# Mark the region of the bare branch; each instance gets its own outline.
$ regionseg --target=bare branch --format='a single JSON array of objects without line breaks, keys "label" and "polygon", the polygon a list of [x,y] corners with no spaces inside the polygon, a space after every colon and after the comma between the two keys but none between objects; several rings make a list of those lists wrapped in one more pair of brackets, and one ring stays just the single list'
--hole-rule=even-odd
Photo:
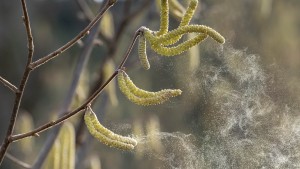
[{"label": "bare branch", "polygon": [[[93,12],[90,8],[86,1],[87,0],[76,0],[77,3],[79,7],[83,13],[85,17],[88,21],[92,21],[94,17],[95,16]],[[112,43],[112,40],[106,36],[101,32],[98,32],[100,37],[103,42],[107,45]]]},{"label": "bare branch", "polygon": [[[61,109],[58,113],[58,117],[60,117],[67,111],[68,111],[73,99],[81,76],[89,60],[91,52],[94,47],[93,43],[96,37],[99,30],[98,28],[100,23],[98,21],[92,29],[91,32],[87,37],[84,43],[84,47],[83,47],[78,59],[73,75],[72,81],[68,90],[66,98],[65,98]],[[47,138],[38,156],[33,165],[32,169],[40,168],[44,162],[52,147],[58,135],[61,128],[61,125],[54,128],[53,128],[51,132]],[[101,7],[100,10],[102,9]]]},{"label": "bare branch", "polygon": [[29,65],[31,63],[33,55],[34,50],[34,46],[32,33],[31,30],[30,21],[28,13],[26,4],[25,0],[21,0],[23,13],[23,18],[22,16],[25,26],[27,35],[28,47],[28,56],[27,65]]},{"label": "bare branch", "polygon": [[122,69],[122,68],[127,60],[129,56],[129,55],[131,52],[138,36],[140,35],[141,31],[141,29],[138,29],[135,33],[131,43],[127,51],[126,52],[122,61],[118,67],[118,69]]},{"label": "bare branch", "polygon": [[79,40],[89,33],[90,30],[95,24],[111,6],[113,6],[115,2],[114,0],[108,0],[104,6],[103,8],[89,24],[75,37],[64,45],[58,49],[51,53],[34,62],[30,65],[31,69],[34,69],[44,64],[52,59],[56,57],[72,46]]},{"label": "bare branch", "polygon": [[18,159],[9,153],[5,153],[7,154],[5,156],[12,161],[18,165],[26,169],[30,169],[31,167],[32,166]]},{"label": "bare branch", "polygon": [[23,13],[23,19],[25,26],[27,35],[28,51],[27,62],[25,70],[23,74],[21,82],[19,87],[19,91],[16,94],[12,113],[10,119],[9,125],[6,134],[5,138],[3,141],[0,151],[0,165],[1,165],[4,158],[6,152],[9,146],[12,141],[11,136],[13,132],[16,120],[19,110],[20,105],[23,95],[24,90],[31,71],[32,70],[28,67],[31,63],[33,55],[34,49],[33,39],[31,31],[30,22],[26,4],[25,0],[21,0],[22,9]]},{"label": "bare branch", "polygon": [[99,95],[108,84],[115,78],[118,73],[118,70],[121,69],[127,60],[130,53],[136,41],[136,40],[140,33],[140,29],[138,29],[135,33],[130,45],[123,58],[123,59],[118,67],[118,69],[109,77],[110,78],[94,92],[81,106],[74,110],[70,112],[66,112],[63,116],[54,121],[49,122],[29,132],[21,134],[13,135],[11,138],[12,141],[16,141],[27,137],[33,136],[48,129],[61,123],[69,118],[86,109],[86,107],[92,103]]},{"label": "bare branch", "polygon": [[14,85],[12,84],[8,81],[2,77],[0,75],[0,82],[2,82],[4,86],[8,87],[9,89],[15,93],[19,92],[18,88]]},{"label": "bare branch", "polygon": [[[81,106],[71,112],[67,112],[61,117],[54,121],[49,122],[29,132],[23,134],[13,135],[12,134],[15,122],[19,108],[23,93],[25,87],[29,76],[31,71],[41,65],[54,58],[60,53],[64,51],[73,45],[78,39],[82,38],[101,17],[105,11],[115,3],[115,0],[108,0],[104,8],[104,10],[97,15],[93,22],[90,23],[79,35],[62,47],[45,57],[37,61],[30,65],[31,61],[33,52],[33,43],[28,45],[29,47],[29,52],[27,66],[22,79],[20,86],[20,92],[16,93],[16,97],[14,107],[6,137],[1,147],[0,154],[0,162],[2,162],[7,149],[12,142],[28,137],[37,135],[37,134],[46,130],[61,123],[69,118],[86,109],[86,107],[92,103],[100,94],[107,85],[115,78],[118,73],[118,70],[122,68],[127,60],[136,40],[140,33],[140,29],[135,32],[134,36],[130,45],[123,58],[123,59],[117,69],[104,84],[99,87]],[[26,27],[30,29],[29,22],[25,0],[21,0],[22,3],[24,16],[26,16],[24,19]],[[32,43],[31,31],[26,31],[30,33],[28,36],[28,42]]]},{"label": "bare branch", "polygon": [[[94,25],[102,16],[104,12],[116,3],[116,0],[107,0],[102,11],[98,13],[94,20],[82,31],[74,38],[63,46],[50,54],[32,63],[32,60],[34,48],[33,41],[28,13],[25,0],[21,0],[22,7],[23,13],[23,18],[25,25],[27,34],[28,46],[28,56],[26,68],[23,75],[19,88],[19,92],[16,93],[15,101],[10,121],[5,138],[1,146],[0,151],[0,166],[4,158],[6,152],[11,142],[15,141],[12,135],[19,109],[23,94],[27,81],[32,70],[36,68],[50,60],[54,58],[72,46],[80,39],[85,36]],[[62,122],[70,117],[83,110],[86,107],[80,107],[71,113],[67,114],[58,120],[53,122],[50,122],[42,126],[31,132],[25,134],[25,138],[26,137],[35,135],[42,131],[47,129]],[[17,138],[24,138],[24,136]]]},{"label": "bare branch", "polygon": [[84,103],[79,107],[71,112],[67,113],[61,117],[54,121],[49,122],[27,133],[14,135],[10,138],[13,142],[27,137],[33,136],[48,129],[61,123],[69,118],[86,109],[86,108],[101,92],[117,74],[118,72],[116,71],[106,82],[106,83],[101,86],[92,96],[88,98],[86,102]]}]

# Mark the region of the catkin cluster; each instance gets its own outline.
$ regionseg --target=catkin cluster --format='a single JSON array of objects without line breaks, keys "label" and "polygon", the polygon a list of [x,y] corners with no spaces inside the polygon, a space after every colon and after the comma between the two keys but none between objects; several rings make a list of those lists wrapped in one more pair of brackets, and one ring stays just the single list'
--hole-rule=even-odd
[{"label": "catkin cluster", "polygon": [[[150,65],[147,57],[146,50],[146,41],[150,43],[150,48],[157,53],[163,56],[173,56],[178,55],[188,50],[192,47],[204,41],[207,37],[211,37],[213,39],[217,42],[221,44],[225,43],[225,40],[223,36],[213,29],[207,26],[201,25],[189,25],[190,22],[193,16],[198,4],[198,0],[191,0],[184,14],[181,14],[181,21],[177,29],[170,31],[168,30],[169,26],[169,5],[171,6],[170,10],[182,11],[182,8],[178,6],[178,3],[174,8],[174,1],[172,0],[170,2],[167,0],[160,0],[160,7],[161,11],[160,18],[160,27],[159,31],[153,31],[145,27],[140,27],[139,47],[138,51],[139,57],[142,67],[146,69],[146,70],[150,68]],[[190,33],[196,33],[196,36],[188,40],[178,44],[174,45],[176,43],[181,39],[183,35]]]},{"label": "catkin cluster", "polygon": [[137,145],[137,141],[135,139],[128,137],[126,137],[116,134],[103,126],[99,121],[97,117],[90,107],[89,106],[86,110],[84,117],[84,120],[87,127],[92,136],[93,136],[99,140],[101,142],[111,147],[117,148],[123,150],[133,150],[136,145]]},{"label": "catkin cluster", "polygon": [[[225,38],[213,29],[207,26],[201,25],[189,25],[190,22],[198,5],[198,0],[190,0],[189,6],[185,9],[175,0],[160,0],[160,27],[158,31],[153,31],[145,27],[141,27],[139,30],[138,52],[140,63],[145,70],[150,69],[150,64],[147,57],[146,49],[147,42],[149,43],[152,50],[163,56],[173,56],[178,55],[188,50],[192,47],[200,43],[209,37],[221,44],[225,43]],[[165,89],[155,92],[147,91],[139,88],[134,84],[125,71],[119,68],[117,78],[119,87],[122,93],[132,102],[139,105],[145,106],[161,104],[176,96],[181,95],[182,91],[179,89]],[[90,133],[101,142],[109,146],[125,150],[133,150],[137,143],[137,141],[132,138],[119,135],[114,133],[101,125],[92,109],[88,105],[84,117],[85,122]],[[169,31],[169,13],[170,9],[172,14],[176,11],[177,16],[182,19],[177,29]],[[183,42],[176,44],[185,34],[195,34],[195,36]]]},{"label": "catkin cluster", "polygon": [[[193,16],[198,4],[198,0],[191,0],[187,8],[184,13],[183,7],[175,0],[160,0],[160,27],[158,31],[153,31],[145,27],[141,27],[139,30],[138,53],[140,62],[143,68],[147,70],[150,69],[150,64],[147,57],[146,46],[147,42],[149,43],[151,48],[157,53],[163,56],[173,56],[178,55],[203,41],[209,37],[213,39],[217,42],[221,44],[225,43],[225,38],[213,29],[207,26],[201,25],[189,25],[190,22]],[[181,90],[177,89],[166,89],[156,92],[151,92],[143,90],[134,85],[134,84],[123,70],[118,72],[118,82],[120,89],[125,95],[128,99],[136,104],[145,106],[149,105],[153,105],[160,104],[168,100],[172,97],[177,96],[181,94]],[[169,31],[169,10],[181,13],[181,21],[177,29]],[[185,34],[195,34],[195,36],[183,42],[176,44]],[[172,7],[169,9],[169,5]]]}]

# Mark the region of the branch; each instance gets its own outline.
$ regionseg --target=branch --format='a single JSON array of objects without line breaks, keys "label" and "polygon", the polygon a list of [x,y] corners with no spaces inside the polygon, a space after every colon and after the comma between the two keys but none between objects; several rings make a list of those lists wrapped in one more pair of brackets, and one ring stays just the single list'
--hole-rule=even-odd
[{"label": "branch", "polygon": [[[128,12],[130,11],[130,7],[132,4],[132,0],[126,0],[126,3],[124,4],[123,13],[123,17],[120,25],[117,32],[113,38],[109,39],[106,37],[100,32],[99,33],[100,38],[104,41],[108,48],[108,54],[105,58],[105,59],[114,57],[115,53],[119,47],[119,43],[117,43],[119,40],[120,36],[117,37],[116,34],[122,34],[126,28],[130,23],[134,21],[137,15],[138,17],[140,12],[145,11],[145,8],[151,5],[149,5],[152,0],[146,0],[141,6],[141,7],[133,12]],[[91,18],[92,12],[85,0],[75,0],[87,19],[92,20]],[[77,128],[76,137],[76,145],[80,147],[82,135],[85,132],[83,116]],[[103,82],[102,76],[100,76],[93,88],[89,93],[91,94],[95,91],[97,90],[98,86],[100,86]],[[99,68],[103,67],[100,63]],[[81,160],[82,162],[83,158],[79,160],[77,160],[77,162]],[[105,64],[105,61],[101,62]]]},{"label": "branch", "polygon": [[32,34],[31,29],[30,22],[29,18],[26,4],[25,0],[21,0],[23,13],[23,18],[22,16],[25,25],[27,36],[28,49],[28,53],[27,68],[30,63],[31,63],[33,55],[34,49],[33,37]]},{"label": "branch", "polygon": [[12,155],[8,153],[6,153],[6,157],[18,165],[24,168],[29,169],[32,167],[28,164],[18,159]]},{"label": "branch", "polygon": [[49,122],[29,132],[21,134],[14,135],[11,137],[11,141],[15,142],[16,141],[27,137],[34,136],[37,134],[46,130],[61,123],[66,120],[75,115],[86,109],[88,105],[90,105],[99,95],[108,84],[117,76],[118,72],[118,70],[122,68],[127,60],[130,53],[134,45],[136,40],[140,33],[140,29],[138,29],[135,33],[130,45],[123,58],[123,59],[118,67],[118,69],[110,76],[108,80],[95,91],[82,105],[76,109],[70,112],[66,112],[63,116],[54,121]]},{"label": "branch", "polygon": [[52,59],[53,59],[66,50],[71,47],[79,40],[89,33],[90,30],[95,24],[103,15],[111,6],[113,6],[116,1],[117,0],[107,0],[106,3],[103,8],[89,24],[75,37],[64,45],[58,49],[51,53],[34,62],[30,65],[31,69],[34,69],[44,64]]},{"label": "branch", "polygon": [[11,137],[12,134],[14,129],[15,123],[19,110],[20,105],[23,95],[26,84],[30,74],[31,70],[29,67],[31,63],[33,55],[34,49],[33,39],[31,31],[30,22],[29,18],[26,4],[25,0],[21,0],[22,9],[23,13],[23,19],[25,26],[27,35],[28,51],[27,62],[25,70],[23,74],[21,82],[19,87],[19,91],[16,94],[13,109],[8,127],[5,138],[1,146],[0,153],[0,167],[1,165],[3,160],[6,152],[11,142],[12,142]]},{"label": "branch", "polygon": [[[5,138],[1,146],[0,151],[0,164],[1,166],[5,154],[11,142],[15,141],[12,135],[15,123],[19,109],[22,98],[27,81],[32,70],[36,68],[50,60],[54,58],[72,46],[80,39],[85,36],[94,25],[102,16],[104,12],[116,3],[116,0],[107,0],[107,1],[103,9],[87,27],[82,31],[74,38],[66,44],[60,48],[48,55],[32,63],[32,60],[34,48],[33,40],[27,8],[25,0],[21,0],[22,7],[23,13],[23,20],[25,24],[27,36],[28,44],[28,56],[26,68],[23,75],[20,85],[19,90],[16,94],[15,101],[10,121]],[[39,131],[43,131],[43,130],[60,123],[66,119],[72,116],[72,114],[68,114],[62,117],[59,121],[55,122],[51,122],[37,129]],[[73,115],[82,110],[77,108]],[[39,132],[34,132],[36,133],[29,135],[35,135]]]},{"label": "branch", "polygon": [[[118,68],[103,85],[98,88],[81,106],[71,112],[65,114],[61,117],[54,121],[49,122],[29,132],[23,134],[13,135],[9,134],[7,138],[4,142],[1,147],[1,151],[3,148],[3,157],[10,143],[24,138],[37,135],[37,134],[46,130],[61,123],[66,120],[80,112],[86,109],[86,107],[92,103],[99,95],[108,84],[115,78],[118,73],[118,70],[122,68],[127,60],[130,53],[135,43],[135,42],[141,31],[140,32],[140,29],[135,32],[135,33],[131,43],[122,60]],[[27,71],[26,70],[23,77],[28,77],[29,73],[30,73],[31,69],[26,69]],[[110,1],[108,1],[108,4],[110,4]],[[22,97],[16,97],[20,99]],[[28,72],[27,76],[26,72]],[[21,94],[23,93],[22,91]],[[26,79],[27,82],[27,78]]]},{"label": "branch", "polygon": [[[78,5],[80,9],[83,13],[85,17],[88,21],[92,21],[94,17],[94,13],[93,12],[90,8],[86,1],[87,0],[76,0],[77,4]],[[106,45],[111,44],[113,43],[111,39],[106,36],[101,32],[98,32],[101,39]]]},{"label": "branch", "polygon": [[0,82],[2,82],[4,86],[8,87],[9,89],[15,93],[18,93],[19,92],[18,88],[14,85],[12,84],[8,81],[2,77],[0,75]]},{"label": "branch", "polygon": [[61,117],[54,121],[49,122],[29,132],[22,134],[13,135],[11,138],[11,139],[13,142],[27,137],[33,136],[50,128],[59,124],[80,112],[86,109],[86,108],[98,95],[107,85],[117,74],[116,71],[106,82],[106,83],[101,86],[88,100],[79,107],[71,112],[67,113]]},{"label": "branch", "polygon": [[118,69],[119,70],[120,68],[121,70],[127,60],[130,53],[131,52],[136,40],[137,40],[137,39],[141,32],[141,28],[139,28],[135,33],[131,43],[127,51],[126,52],[124,57],[121,63],[119,64]]},{"label": "branch", "polygon": [[[58,114],[58,117],[60,117],[67,111],[68,111],[73,99],[76,92],[76,89],[83,71],[85,69],[90,57],[90,53],[91,53],[94,46],[93,44],[94,40],[97,36],[99,24],[99,22],[98,21],[92,29],[91,32],[87,37],[84,43],[84,46],[78,58],[78,59],[73,75],[72,81],[70,86],[68,90],[66,98],[64,100],[63,105],[61,109]],[[53,128],[53,129],[47,138],[45,143],[42,148],[36,160],[33,165],[32,169],[40,168],[45,160],[55,141],[61,128],[61,126],[60,126]],[[102,8],[99,9],[102,10]]]}]

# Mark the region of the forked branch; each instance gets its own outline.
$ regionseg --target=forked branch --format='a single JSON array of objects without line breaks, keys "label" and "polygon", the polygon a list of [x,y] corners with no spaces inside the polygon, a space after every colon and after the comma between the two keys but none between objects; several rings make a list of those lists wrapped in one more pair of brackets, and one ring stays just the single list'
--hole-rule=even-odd
[{"label": "forked branch", "polygon": [[93,103],[93,102],[99,95],[103,90],[117,75],[119,71],[117,70],[121,69],[124,65],[136,41],[136,40],[140,33],[140,29],[138,29],[135,33],[130,45],[123,58],[123,59],[118,67],[118,69],[111,75],[107,81],[96,90],[83,104],[76,109],[68,113],[54,121],[49,122],[29,132],[21,134],[14,135],[11,137],[11,141],[13,142],[27,137],[34,136],[39,133],[44,131],[52,127],[57,125],[75,115],[86,109],[89,105]]},{"label": "forked branch", "polygon": [[19,110],[20,105],[24,91],[26,84],[30,74],[31,70],[29,66],[32,60],[34,49],[33,39],[31,31],[30,22],[26,4],[25,0],[21,0],[23,15],[23,19],[25,26],[27,35],[28,51],[27,62],[26,67],[24,72],[17,92],[16,93],[13,109],[10,119],[8,128],[3,142],[1,146],[0,153],[0,166],[4,158],[4,156],[11,142],[11,136],[13,132],[16,120]]},{"label": "forked branch", "polygon": [[[34,62],[32,60],[34,49],[33,37],[31,31],[30,22],[26,4],[25,0],[21,0],[22,7],[23,13],[23,20],[25,25],[27,37],[28,49],[28,54],[26,67],[22,77],[18,91],[15,98],[14,105],[6,135],[0,149],[0,166],[2,162],[6,152],[9,146],[14,141],[12,134],[14,129],[15,123],[19,110],[20,105],[26,84],[31,72],[31,71],[45,63],[54,58],[72,46],[80,39],[85,36],[98,20],[102,17],[106,10],[107,10],[116,3],[116,0],[107,0],[102,10],[98,13],[93,21],[82,31],[74,38],[70,41],[58,49],[46,56]],[[32,132],[26,137],[30,136],[35,135],[46,128],[46,129],[55,125],[61,122],[75,114],[83,109],[78,108],[72,113],[67,114],[67,116],[63,116],[59,121],[50,122],[36,129],[37,132]],[[5,79],[1,78],[1,82],[7,85],[14,89],[13,85],[9,85]],[[20,139],[25,137],[19,137]]]},{"label": "forked branch", "polygon": [[91,29],[95,24],[97,22],[98,22],[105,12],[112,6],[113,6],[116,1],[117,0],[108,0],[104,6],[103,8],[88,25],[75,37],[64,45],[46,56],[45,56],[38,60],[30,64],[30,68],[33,69],[34,69],[42,65],[58,56],[58,55],[62,53],[72,46],[77,43],[77,41],[84,37],[84,36],[88,34]]}]

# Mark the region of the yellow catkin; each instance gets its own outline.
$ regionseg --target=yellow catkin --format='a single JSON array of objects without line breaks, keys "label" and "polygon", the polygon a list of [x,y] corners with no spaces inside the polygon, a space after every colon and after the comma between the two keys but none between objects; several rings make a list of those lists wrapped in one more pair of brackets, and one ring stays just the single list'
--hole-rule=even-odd
[{"label": "yellow catkin", "polygon": [[[209,36],[217,42],[221,44],[225,44],[225,38],[215,30],[207,26],[201,25],[189,25],[190,22],[198,5],[198,0],[191,0],[186,11],[182,17],[182,19],[178,28],[169,32],[168,29],[168,24],[169,0],[157,0],[156,3],[160,2],[161,15],[160,20],[160,29],[157,33],[145,27],[141,27],[140,30],[142,32],[142,36],[149,42],[151,47],[155,52],[164,56],[172,56],[180,54],[188,50],[192,47],[202,42]],[[121,89],[128,99],[137,104],[144,105],[159,104],[164,101],[157,95],[151,97],[148,92],[143,93],[144,95],[140,96],[139,90],[131,86],[127,87],[127,89],[125,84]],[[147,58],[145,50],[146,46],[144,39],[140,43],[139,54],[143,67],[148,67]],[[192,33],[196,35],[195,37],[190,39],[175,46],[169,46],[177,43],[181,39],[184,34],[188,34]],[[176,3],[175,4],[176,0],[171,0],[170,3],[172,7],[172,10],[182,11],[182,7],[180,3]],[[132,92],[137,92],[137,94],[132,94]],[[167,100],[165,95],[163,98]]]},{"label": "yellow catkin", "polygon": [[[136,119],[135,121],[134,119],[133,126],[133,134],[139,138],[145,136],[145,133],[143,128],[143,124],[141,120],[142,119]],[[136,158],[141,159],[142,159],[143,156],[148,146],[147,144],[140,144],[136,147],[135,156]]]},{"label": "yellow catkin", "polygon": [[134,139],[129,137],[125,137],[114,133],[108,129],[101,125],[101,124],[97,118],[97,117],[94,112],[90,109],[91,113],[90,112],[90,117],[92,121],[92,123],[93,123],[96,130],[100,132],[105,136],[112,139],[113,140],[118,140],[118,141],[134,145],[135,146],[137,145],[137,141]]},{"label": "yellow catkin", "polygon": [[160,18],[160,28],[158,32],[156,32],[156,35],[159,36],[167,33],[168,32],[169,22],[169,7],[168,0],[161,0],[160,9],[161,7]]},{"label": "yellow catkin", "polygon": [[61,147],[60,142],[57,140],[56,140],[53,145],[42,167],[42,169],[60,169],[60,165],[61,155],[60,151]]},{"label": "yellow catkin", "polygon": [[60,168],[69,169],[75,169],[75,138],[75,130],[72,124],[67,122],[62,126],[60,133],[58,137],[58,141],[59,141],[61,146],[60,150],[61,156],[60,164]]},{"label": "yellow catkin", "polygon": [[[24,133],[30,131],[34,129],[34,122],[32,116],[32,115],[27,112],[21,111],[19,116],[18,116],[15,128],[15,132],[18,133]],[[32,137],[28,138],[26,138],[21,140],[17,142],[16,143],[20,152],[20,154],[26,155],[29,153],[30,155],[33,151],[34,145],[35,145],[34,140],[36,140]],[[27,156],[24,158],[29,160],[31,156]]]},{"label": "yellow catkin", "polygon": [[136,104],[145,106],[161,104],[166,101],[170,99],[171,97],[175,97],[181,94],[182,92],[181,90],[177,89],[164,89],[158,92],[149,92],[136,87],[130,79],[126,81],[124,76],[124,72],[119,72],[118,77],[118,81],[119,87],[123,94],[131,101]]},{"label": "yellow catkin", "polygon": [[174,9],[170,8],[170,13],[175,19],[180,20],[182,18],[183,14],[182,12]]},{"label": "yellow catkin", "polygon": [[199,35],[176,46],[172,47],[166,47],[158,45],[152,45],[152,49],[159,54],[163,56],[173,56],[178,55],[188,50],[192,47],[195,46],[203,41],[207,38],[207,35],[205,34],[199,34]]},{"label": "yellow catkin", "polygon": [[267,17],[269,17],[272,11],[272,6],[274,5],[272,5],[274,2],[274,0],[266,0],[259,2],[261,3],[260,6],[260,13],[263,19],[267,19]]},{"label": "yellow catkin", "polygon": [[93,155],[87,159],[89,159],[89,164],[87,168],[88,169],[101,169],[101,164],[100,157],[99,156],[94,154],[95,155]]},{"label": "yellow catkin", "polygon": [[169,4],[170,12],[174,17],[178,19],[182,19],[183,15],[184,15],[185,9],[177,0],[169,0]]},{"label": "yellow catkin", "polygon": [[175,93],[179,92],[178,91],[178,89],[164,89],[156,92],[152,92],[144,90],[139,88],[135,85],[127,74],[126,72],[122,72],[125,80],[125,84],[126,84],[128,88],[131,93],[138,97],[145,98],[157,97],[158,96],[163,95],[174,92]]},{"label": "yellow catkin", "polygon": [[169,5],[170,7],[168,8],[172,8],[171,7],[175,10],[179,11],[183,14],[185,11],[185,9],[181,3],[177,0],[169,0]]},{"label": "yellow catkin", "polygon": [[[169,11],[170,15],[174,17],[175,19],[180,20],[181,20],[184,14],[185,10],[185,8],[176,0],[169,0]],[[156,6],[159,11],[161,11],[161,0],[156,0]]]},{"label": "yellow catkin", "polygon": [[101,20],[100,26],[99,27],[101,32],[105,37],[109,38],[113,38],[115,30],[114,29],[114,24],[113,24],[114,22],[112,12],[108,10],[108,11],[105,12]]},{"label": "yellow catkin", "polygon": [[52,169],[59,169],[59,166],[61,162],[61,155],[60,153],[61,145],[57,140],[56,143],[52,146],[54,146],[53,149],[53,154],[52,152],[51,157],[53,160],[53,168],[50,167],[49,169],[51,168]]},{"label": "yellow catkin", "polygon": [[150,64],[147,57],[146,50],[146,40],[144,36],[142,35],[139,36],[138,50],[138,54],[140,62],[143,68],[147,70],[150,69]]},{"label": "yellow catkin", "polygon": [[[198,46],[196,46],[192,47],[189,51],[189,70],[193,71],[197,69],[199,67],[200,63],[200,50]],[[190,38],[194,38],[192,37],[196,36],[196,33],[191,33],[193,34],[188,34],[189,39]]]},{"label": "yellow catkin", "polygon": [[189,6],[188,7],[182,19],[179,27],[185,26],[189,24],[191,20],[198,5],[198,0],[190,0]]},{"label": "yellow catkin", "polygon": [[[89,73],[88,71],[83,71],[81,76],[80,77],[76,90],[75,95],[72,100],[72,102],[70,108],[70,109],[74,109],[80,106],[85,99],[86,99],[88,91],[89,91],[89,82],[90,78]],[[76,119],[71,119],[74,120]]]},{"label": "yellow catkin", "polygon": [[124,137],[116,134],[106,128],[101,125],[97,118],[95,114],[91,109],[92,108],[87,108],[87,109],[84,116],[85,123],[91,135],[98,139],[101,142],[111,147],[117,148],[123,150],[133,150],[136,145],[137,145],[137,141],[132,138],[128,137]]},{"label": "yellow catkin", "polygon": [[[190,0],[189,6],[188,7],[185,13],[182,18],[181,22],[178,28],[185,26],[187,26],[190,22],[193,16],[198,4],[198,0]],[[162,45],[171,45],[177,42],[181,39],[183,35],[181,34],[182,35],[172,37],[172,38],[166,41],[164,41],[163,40]]]},{"label": "yellow catkin", "polygon": [[157,93],[156,92],[152,92],[144,90],[139,88],[135,85],[127,74],[126,72],[120,72],[120,75],[119,75],[122,80],[124,77],[125,83],[125,84],[131,93],[137,96],[138,97],[146,98],[149,97],[153,97],[157,96]]},{"label": "yellow catkin", "polygon": [[152,32],[149,29],[145,28],[143,30],[145,37],[150,43],[152,45],[159,45],[165,41],[170,41],[174,37],[189,33],[199,33],[206,34],[219,43],[223,44],[224,42],[225,44],[225,39],[223,36],[213,29],[207,26],[201,25],[189,25],[181,27],[171,31],[164,35],[159,37],[154,36]]},{"label": "yellow catkin", "polygon": [[134,95],[131,95],[127,96],[128,99],[134,103],[138,105],[146,106],[155,105],[161,104],[167,101],[172,97],[174,97],[178,95],[180,95],[181,91],[179,90],[175,92],[169,92],[163,95],[158,96],[149,98],[140,98]]},{"label": "yellow catkin", "polygon": [[159,118],[157,116],[153,115],[152,117],[151,115],[146,125],[147,139],[149,142],[149,147],[157,154],[164,154],[164,147],[162,143],[162,141],[158,134],[160,131],[160,127]]},{"label": "yellow catkin", "polygon": [[[118,99],[116,93],[116,85],[115,81],[111,81],[105,89],[104,89],[107,93],[110,101],[113,107],[118,105]],[[109,78],[114,72],[116,67],[114,61],[112,59],[108,59],[104,64],[103,69],[103,79],[109,79]]]}]

